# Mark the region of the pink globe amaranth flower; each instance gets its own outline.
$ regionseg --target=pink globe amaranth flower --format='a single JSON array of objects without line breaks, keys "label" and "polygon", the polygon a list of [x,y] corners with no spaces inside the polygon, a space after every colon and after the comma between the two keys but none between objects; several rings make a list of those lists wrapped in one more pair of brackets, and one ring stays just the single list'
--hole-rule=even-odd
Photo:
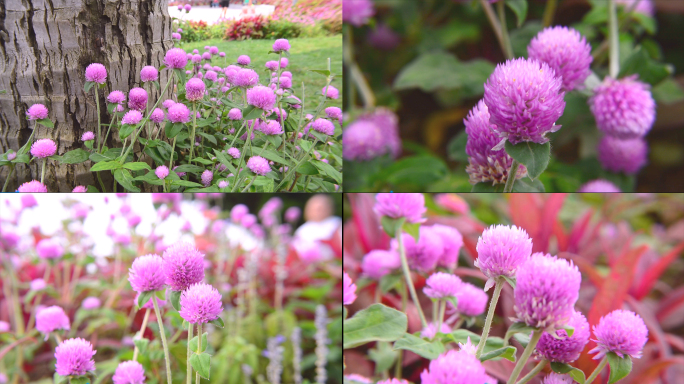
[{"label": "pink globe amaranth flower", "polygon": [[560,26],[546,28],[540,32],[531,41],[527,48],[529,58],[534,59],[547,64],[555,71],[556,76],[562,76],[563,88],[566,92],[577,88],[582,85],[590,73],[590,67],[592,60],[591,51],[591,47],[580,33],[574,29]]},{"label": "pink globe amaranth flower", "polygon": [[166,282],[174,291],[183,291],[193,284],[201,282],[204,278],[204,255],[189,243],[181,242],[177,242],[165,250],[163,256],[164,263],[163,266],[163,272],[166,277]]},{"label": "pink globe amaranth flower", "polygon": [[318,118],[313,122],[312,127],[315,131],[323,133],[327,135],[334,135],[334,131],[335,129],[334,124],[330,121],[326,119],[322,118]]},{"label": "pink globe amaranth flower", "polygon": [[181,4],[178,5],[178,10],[181,11],[183,10],[183,5]]},{"label": "pink globe amaranth flower", "polygon": [[431,225],[432,230],[442,238],[444,246],[444,253],[438,262],[438,266],[442,266],[448,269],[454,269],[457,263],[460,250],[463,245],[463,238],[460,232],[455,228],[439,224]]},{"label": "pink globe amaranth flower", "polygon": [[342,112],[340,108],[336,107],[327,107],[325,110],[326,115],[331,119],[341,120],[342,118]]},{"label": "pink globe amaranth flower", "polygon": [[191,8],[192,8],[190,4],[185,4],[184,8],[186,12],[190,12]]},{"label": "pink globe amaranth flower", "polygon": [[36,279],[35,279],[30,282],[30,290],[33,291],[39,291],[45,288],[46,287],[46,283],[44,279],[40,278]]},{"label": "pink globe amaranth flower", "polygon": [[87,142],[85,141],[90,141],[94,140],[94,134],[92,131],[88,131],[84,133],[83,134],[81,137],[81,141]]},{"label": "pink globe amaranth flower", "polygon": [[208,170],[206,170],[202,173],[201,178],[201,180],[204,186],[207,187],[210,185],[211,185],[211,181],[213,180],[213,175],[212,171]]},{"label": "pink globe amaranth flower", "polygon": [[[430,322],[426,327],[422,329],[420,334],[422,338],[432,339],[436,336],[437,332],[437,326],[434,322]],[[452,329],[445,323],[441,323],[440,333],[444,334],[448,334],[452,332]]]},{"label": "pink globe amaranth flower", "polygon": [[229,184],[228,181],[224,180],[222,180],[218,182],[218,187],[222,189],[228,187]]},{"label": "pink globe amaranth flower", "polygon": [[292,82],[291,78],[285,76],[281,76],[279,79],[279,87],[282,89],[288,89],[292,88]]},{"label": "pink globe amaranth flower", "polygon": [[240,65],[249,65],[251,61],[250,57],[246,55],[240,55],[237,59],[237,63]]},{"label": "pink globe amaranth flower", "polygon": [[178,28],[176,32],[179,33],[183,33],[183,30],[180,28]]},{"label": "pink globe amaranth flower", "polygon": [[435,272],[426,279],[426,286],[423,288],[423,292],[429,297],[433,299],[438,299],[454,297],[461,286],[462,282],[458,276],[442,272]]},{"label": "pink globe amaranth flower", "polygon": [[[634,12],[641,13],[653,17],[654,15],[654,6],[652,0],[640,0],[634,9]],[[616,0],[616,4],[620,5],[624,5],[624,9],[630,9],[636,0]]]},{"label": "pink globe amaranth flower", "polygon": [[87,192],[87,187],[79,185],[80,186],[73,187],[75,188],[71,191],[74,193],[83,193]]},{"label": "pink globe amaranth flower", "polygon": [[107,97],[107,101],[110,103],[121,103],[125,101],[125,94],[120,91],[117,90],[110,92],[108,96]]},{"label": "pink globe amaranth flower", "polygon": [[258,125],[259,126],[259,130],[263,133],[267,135],[278,135],[283,133],[283,131],[281,125],[275,120],[268,120]]},{"label": "pink globe amaranth flower", "polygon": [[301,215],[301,210],[300,208],[296,206],[292,206],[287,209],[284,214],[284,219],[289,223],[294,223],[298,221]]},{"label": "pink globe amaranth flower", "polygon": [[597,353],[594,359],[600,359],[611,351],[621,357],[629,356],[633,358],[641,358],[644,345],[648,340],[648,330],[642,318],[634,312],[623,310],[615,310],[600,319],[599,324],[593,327],[593,332],[596,339],[597,346],[589,352],[590,354]]},{"label": "pink globe amaranth flower", "polygon": [[10,324],[9,323],[4,321],[0,321],[0,333],[3,332],[9,332],[10,328]]},{"label": "pink globe amaranth flower", "polygon": [[[399,134],[399,129],[398,118],[394,112],[386,108],[379,107],[373,111],[359,116],[355,122],[369,122],[376,125],[376,129],[380,131],[382,138],[380,142],[384,151],[374,157],[376,157],[385,153],[389,153],[394,158],[398,157],[401,153],[402,149],[402,143]],[[359,144],[363,144],[363,135],[360,127],[351,132],[351,125],[344,133],[353,137],[347,141],[351,144],[349,150],[343,140],[343,156],[361,155],[360,151],[364,146]],[[344,155],[345,151],[347,151],[347,155]]]},{"label": "pink globe amaranth flower", "polygon": [[97,63],[92,63],[86,68],[85,73],[85,77],[88,82],[94,82],[100,84],[104,84],[107,77],[107,73],[106,69],[103,64]]},{"label": "pink globe amaranth flower", "polygon": [[96,352],[93,348],[91,343],[81,338],[72,338],[64,341],[57,346],[55,350],[55,354],[56,362],[55,366],[57,374],[64,376],[79,376],[84,375],[88,372],[95,370],[95,364],[93,358]]},{"label": "pink globe amaranth flower", "polygon": [[[138,215],[134,215],[136,214],[132,215],[127,218],[127,222],[129,227],[134,228],[142,221],[142,218]],[[168,168],[167,171],[168,173]]]},{"label": "pink globe amaranth flower", "polygon": [[291,49],[290,44],[288,40],[286,39],[277,39],[274,43],[272,47],[274,52],[288,51]]},{"label": "pink globe amaranth flower", "polygon": [[504,276],[511,278],[515,277],[517,271],[520,266],[529,259],[532,252],[532,241],[524,229],[514,226],[495,225],[486,229],[479,238],[476,247],[478,253],[478,257],[475,261],[474,265],[479,268],[488,279],[484,290],[486,291],[493,286],[498,278]]},{"label": "pink globe amaranth flower", "polygon": [[421,380],[422,384],[443,384],[448,383],[471,384],[478,384],[493,383],[497,381],[491,378],[486,374],[485,369],[481,362],[474,355],[462,351],[450,350],[430,362],[429,367],[421,373]]},{"label": "pink globe amaranth flower", "polygon": [[16,159],[17,153],[15,152],[11,152],[13,153],[8,153],[7,156],[7,160],[10,161],[14,161],[12,160]]},{"label": "pink globe amaranth flower", "polygon": [[237,204],[232,208],[230,213],[231,219],[234,223],[236,223],[241,222],[241,221],[245,216],[249,214],[249,210],[247,206],[243,204]]},{"label": "pink globe amaranth flower", "polygon": [[276,96],[272,89],[264,86],[259,85],[247,90],[247,103],[261,109],[266,110],[270,110],[274,107],[276,100]]},{"label": "pink globe amaranth flower", "polygon": [[130,109],[142,111],[146,108],[148,100],[148,95],[146,91],[142,88],[137,87],[129,90],[129,99],[128,106]]},{"label": "pink globe amaranth flower", "polygon": [[181,308],[179,313],[182,318],[192,324],[199,323],[206,323],[217,319],[223,310],[221,299],[223,299],[217,289],[208,284],[202,283],[197,283],[192,285],[182,292],[180,299],[180,304]]},{"label": "pink globe amaranth flower", "polygon": [[257,84],[259,80],[259,77],[256,71],[246,68],[242,68],[237,71],[233,78],[231,82],[235,85],[241,87],[249,87]]},{"label": "pink globe amaranth flower", "polygon": [[277,117],[278,117],[277,121],[283,121],[287,119],[288,113],[284,109],[280,108],[276,108],[273,110]]},{"label": "pink globe amaranth flower", "polygon": [[565,329],[555,331],[557,336],[562,338],[558,339],[547,333],[543,333],[536,347],[538,355],[551,362],[570,363],[577,359],[588,342],[590,334],[589,325],[584,315],[575,310],[566,325],[574,327],[574,332],[572,337],[568,337]]},{"label": "pink globe amaranth flower", "polygon": [[47,187],[41,183],[42,182],[35,180],[34,180],[21,184],[17,190],[17,192],[26,192],[24,193],[33,192],[44,193],[48,192]]},{"label": "pink globe amaranth flower", "polygon": [[247,162],[247,167],[254,173],[258,175],[264,175],[270,172],[271,170],[270,166],[268,162],[265,158],[258,156],[252,156]]},{"label": "pink globe amaranth flower", "polygon": [[613,172],[623,172],[626,174],[635,174],[647,163],[648,145],[646,141],[642,138],[622,139],[611,136],[605,136],[600,141],[597,148],[598,152],[598,158],[604,168]]},{"label": "pink globe amaranth flower", "polygon": [[159,108],[155,108],[155,109],[151,114],[149,119],[155,123],[160,123],[164,121],[165,117],[164,111],[163,110]]},{"label": "pink globe amaranth flower", "polygon": [[367,161],[386,154],[388,150],[386,142],[386,138],[383,134],[382,129],[374,123],[366,121],[354,121],[343,133],[343,157],[348,160]]},{"label": "pink globe amaranth flower", "polygon": [[345,0],[343,8],[343,19],[344,23],[352,24],[357,27],[360,27],[368,22],[369,19],[373,16],[375,12],[372,0]]},{"label": "pink globe amaranth flower", "polygon": [[339,97],[339,90],[330,84],[329,86],[323,88],[321,92],[321,94],[325,95],[327,98],[334,99],[338,99]]},{"label": "pink globe amaranth flower", "polygon": [[22,207],[25,209],[27,208],[31,208],[37,205],[37,201],[33,195],[22,195],[21,198]]},{"label": "pink globe amaranth flower", "polygon": [[[408,262],[410,268],[422,272],[430,271],[434,269],[443,253],[444,249],[442,238],[434,231],[429,227],[422,226],[419,231],[420,236],[418,242],[410,235],[406,233],[402,233],[401,237]],[[391,248],[399,253],[399,245],[396,239],[391,240]]]},{"label": "pink globe amaranth flower", "polygon": [[374,384],[374,381],[363,376],[356,374],[352,374],[344,376],[345,379],[353,383],[370,384]]},{"label": "pink globe amaranth flower", "polygon": [[393,250],[373,250],[364,256],[361,265],[363,275],[372,279],[379,280],[386,275],[401,267],[401,262],[399,254]]},{"label": "pink globe amaranth flower", "polygon": [[198,54],[193,54],[191,58],[192,63],[198,64],[201,63],[202,58],[203,57]]},{"label": "pink globe amaranth flower", "polygon": [[210,61],[211,59],[211,54],[208,52],[204,52],[201,56],[203,60],[205,60]]},{"label": "pink globe amaranth flower", "polygon": [[278,62],[276,61],[268,61],[265,63],[265,67],[268,69],[272,71],[276,71],[278,68]]},{"label": "pink globe amaranth flower", "polygon": [[[286,68],[289,64],[289,59],[285,57],[284,57],[280,59],[280,65],[279,65],[281,69],[282,69]],[[291,80],[291,75],[290,78]]]},{"label": "pink globe amaranth flower", "polygon": [[348,274],[345,272],[343,272],[343,305],[350,305],[357,299],[356,292],[357,287],[352,281]]},{"label": "pink globe amaranth flower", "polygon": [[218,80],[218,76],[216,72],[212,70],[208,70],[205,75],[206,79],[212,81],[216,81]]},{"label": "pink globe amaranth flower", "polygon": [[239,149],[235,148],[236,147],[232,147],[228,149],[227,152],[230,156],[236,159],[240,157],[240,153]]},{"label": "pink globe amaranth flower", "polygon": [[135,125],[139,123],[142,119],[143,117],[140,111],[136,110],[131,110],[125,114],[121,121],[123,123],[121,124]]},{"label": "pink globe amaranth flower", "polygon": [[163,165],[159,165],[155,170],[155,175],[160,179],[164,179],[168,176],[169,172],[169,168]]},{"label": "pink globe amaranth flower", "polygon": [[[288,77],[291,79],[292,79],[292,73],[289,71],[283,71],[281,74],[281,76]],[[281,59],[283,60],[286,58]]]},{"label": "pink globe amaranth flower", "polygon": [[139,293],[151,291],[159,291],[165,287],[165,276],[162,267],[165,264],[160,256],[153,254],[137,257],[133,262],[131,267],[129,270],[129,278],[128,278],[133,290]]},{"label": "pink globe amaranth flower", "polygon": [[112,378],[114,384],[145,384],[145,378],[144,369],[142,365],[136,361],[124,361],[119,364]]},{"label": "pink globe amaranth flower", "polygon": [[84,299],[82,303],[82,308],[88,310],[96,309],[100,307],[101,306],[101,302],[99,298],[90,296]]},{"label": "pink globe amaranth flower", "polygon": [[180,41],[181,39],[181,34],[179,33],[174,33],[176,32],[172,33],[172,38]]},{"label": "pink globe amaranth flower", "polygon": [[140,74],[141,78],[141,81],[145,82],[158,80],[158,70],[153,66],[146,66],[144,67],[143,67]]},{"label": "pink globe amaranth flower", "polygon": [[191,78],[186,84],[186,96],[189,101],[196,101],[201,100],[204,96],[206,89],[205,85],[203,81],[197,78]]},{"label": "pink globe amaranth flower", "polygon": [[405,218],[407,223],[421,223],[426,220],[421,216],[428,210],[425,206],[425,200],[423,195],[419,193],[378,193],[376,196],[376,202],[373,208],[374,212],[379,216],[386,216],[394,219]]},{"label": "pink globe amaranth flower", "polygon": [[70,320],[62,308],[58,306],[51,306],[39,310],[36,315],[36,329],[45,334],[45,340],[47,340],[50,332],[61,329],[66,330],[70,330]]},{"label": "pink globe amaranth flower", "polygon": [[[147,309],[154,310],[154,305],[153,300],[151,297],[147,302],[143,304],[142,309]],[[159,298],[160,297],[157,297],[157,301],[158,305],[160,308],[164,307],[167,303],[167,301]],[[137,303],[140,295],[140,293],[137,293],[135,297],[135,303]]]},{"label": "pink globe amaranth flower", "polygon": [[171,106],[175,105],[176,103],[175,101],[171,99],[168,99],[163,102],[162,101],[162,106],[168,110]]},{"label": "pink globe amaranth flower", "polygon": [[652,97],[648,84],[638,81],[636,75],[617,80],[606,77],[602,83],[594,89],[594,95],[589,98],[589,106],[599,129],[606,134],[624,139],[643,137],[652,127],[655,120],[655,102]]},{"label": "pink globe amaranth flower", "polygon": [[114,111],[117,112],[123,112],[124,110],[124,108],[122,104],[117,104],[117,105]]},{"label": "pink globe amaranth flower", "polygon": [[598,180],[593,180],[586,183],[579,188],[578,192],[583,193],[620,193],[621,191],[616,185],[611,182],[607,180],[601,179],[596,179]]},{"label": "pink globe amaranth flower", "polygon": [[36,245],[36,251],[39,257],[43,259],[57,259],[62,257],[64,253],[64,250],[57,239],[53,238],[47,238],[39,241]]},{"label": "pink globe amaranth flower", "polygon": [[39,120],[47,118],[49,113],[48,109],[45,105],[41,104],[33,104],[28,110],[26,113],[28,120]]},{"label": "pink globe amaranth flower", "polygon": [[[505,184],[513,161],[503,148],[496,150],[492,149],[500,143],[501,139],[495,131],[495,126],[490,123],[490,115],[484,100],[480,100],[464,120],[465,130],[467,137],[466,147],[469,163],[466,167],[466,171],[469,175],[469,182],[474,185],[481,182],[496,184]],[[520,166],[516,174],[517,179],[524,178],[527,174],[526,166]]]},{"label": "pink globe amaranth flower", "polygon": [[173,48],[166,52],[164,61],[165,65],[170,68],[175,69],[184,69],[188,62],[187,54],[183,49],[179,48]]},{"label": "pink globe amaranth flower", "polygon": [[226,55],[226,53],[224,52],[219,52],[219,57],[225,57]]},{"label": "pink globe amaranth flower", "polygon": [[167,118],[173,123],[188,123],[190,120],[190,112],[188,107],[181,103],[177,103],[173,105],[168,109]]},{"label": "pink globe amaranth flower", "polygon": [[[226,85],[226,86],[221,87],[221,92],[224,93],[228,92],[229,88],[230,90],[230,85]],[[224,79],[222,78],[220,79],[218,80],[220,80]]]},{"label": "pink globe amaranth flower", "polygon": [[30,153],[37,158],[46,158],[52,156],[56,153],[57,148],[55,143],[53,140],[45,138],[46,139],[40,139],[33,143]]},{"label": "pink globe amaranth flower", "polygon": [[219,53],[219,51],[218,47],[214,46],[212,46],[209,48],[209,52],[213,55],[215,55]]},{"label": "pink globe amaranth flower", "polygon": [[488,296],[483,289],[472,284],[464,282],[460,287],[455,296],[457,299],[457,307],[454,307],[451,302],[447,302],[446,311],[447,314],[452,315],[458,313],[465,316],[474,317],[483,314],[488,301]]},{"label": "pink globe amaranth flower", "polygon": [[380,24],[373,30],[369,34],[367,38],[369,44],[374,47],[378,49],[386,51],[390,51],[394,49],[399,45],[401,41],[401,37],[389,27],[385,24]]},{"label": "pink globe amaranth flower", "polygon": [[549,141],[545,134],[557,131],[561,127],[554,124],[563,113],[565,106],[564,93],[561,89],[562,81],[546,63],[520,58],[507,61],[503,64],[499,64],[484,85],[484,101],[488,108],[490,116],[489,122],[498,135],[514,144],[525,142],[545,143]]},{"label": "pink globe amaranth flower", "polygon": [[573,384],[575,383],[574,379],[570,376],[566,374],[560,374],[552,372],[548,375],[542,380],[542,384]]},{"label": "pink globe amaranth flower", "polygon": [[518,321],[522,321],[529,326],[548,331],[553,331],[566,324],[572,317],[575,304],[578,298],[581,279],[581,275],[577,267],[567,260],[540,253],[535,253],[524,263],[518,269],[516,275],[516,285],[514,289],[515,304],[514,308]]}]

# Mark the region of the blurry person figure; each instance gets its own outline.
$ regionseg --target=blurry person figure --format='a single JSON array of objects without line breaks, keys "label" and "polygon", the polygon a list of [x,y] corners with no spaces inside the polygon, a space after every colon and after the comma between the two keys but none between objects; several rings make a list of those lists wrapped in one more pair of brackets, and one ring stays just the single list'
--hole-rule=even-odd
[{"label": "blurry person figure", "polygon": [[[334,216],[334,203],[333,199],[330,195],[322,194],[316,194],[309,199],[306,204],[304,210],[304,217],[305,223],[295,230],[293,242],[295,248],[302,259],[306,262],[311,262],[330,259],[334,256],[334,252],[331,246],[326,244],[337,237],[341,242],[342,230],[342,221],[340,217]],[[312,256],[316,248],[318,249],[318,256]]]},{"label": "blurry person figure", "polygon": [[[220,0],[220,7],[222,8],[222,10],[219,19],[223,20],[224,19],[226,18],[228,8],[230,7],[230,0]],[[219,0],[215,0],[218,2]]]},{"label": "blurry person figure", "polygon": [[253,0],[244,0],[243,3],[242,14],[246,15],[249,14],[255,14],[255,7],[254,9],[255,1]]}]

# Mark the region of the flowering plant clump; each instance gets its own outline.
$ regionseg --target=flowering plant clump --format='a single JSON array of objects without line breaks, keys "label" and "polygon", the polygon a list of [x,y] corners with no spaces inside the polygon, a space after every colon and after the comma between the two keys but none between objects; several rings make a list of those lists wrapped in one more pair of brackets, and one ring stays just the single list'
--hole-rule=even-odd
[{"label": "flowering plant clump", "polygon": [[[674,313],[684,307],[678,299],[682,283],[676,278],[683,268],[676,263],[684,250],[682,238],[669,238],[656,232],[673,230],[684,223],[684,196],[637,194],[512,194],[504,198],[489,194],[389,194],[347,194],[350,207],[345,229],[343,349],[347,363],[344,374],[346,383],[407,382],[411,383],[520,384],[535,382],[557,384],[584,383],[643,383],[645,371],[650,377],[679,378],[679,372],[670,361],[681,361],[680,349],[668,355],[658,353],[671,348],[658,342],[658,337],[680,337],[683,320]],[[371,215],[370,206],[384,204],[387,195],[400,202],[410,198],[424,204],[420,222],[389,218],[377,209]],[[442,259],[450,250],[429,235],[436,228],[448,227],[459,233],[463,246],[452,265],[424,261]],[[649,225],[635,224],[647,217],[655,218]],[[669,292],[662,297],[659,285]],[[508,225],[485,225],[502,221]],[[638,233],[643,241],[632,241]]]},{"label": "flowering plant clump", "polygon": [[349,277],[342,270],[341,204],[341,194],[226,195],[218,193],[178,194],[117,194],[91,196],[72,194],[55,197],[27,194],[7,194],[0,198],[0,303],[11,303],[0,310],[0,337],[3,341],[0,383],[8,382],[4,378],[30,378],[31,382],[70,384],[105,383],[123,384],[234,383],[258,382],[268,376],[268,383],[300,383],[341,384],[342,357],[339,352],[342,341],[342,298],[350,302]]}]

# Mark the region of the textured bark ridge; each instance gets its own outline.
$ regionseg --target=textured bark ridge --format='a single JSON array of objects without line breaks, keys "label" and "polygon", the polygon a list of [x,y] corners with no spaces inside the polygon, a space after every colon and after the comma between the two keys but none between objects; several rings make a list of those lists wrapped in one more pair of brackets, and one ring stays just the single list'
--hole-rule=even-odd
[{"label": "textured bark ridge", "polygon": [[[97,112],[93,89],[86,94],[84,88],[86,66],[94,62],[102,63],[108,70],[106,87],[99,90],[102,124],[110,122],[106,107],[105,97],[111,90],[120,90],[126,93],[133,87],[140,86],[140,70],[146,65],[161,66],[166,51],[173,47],[171,37],[171,23],[166,0],[0,0],[0,90],[7,90],[7,94],[0,94],[0,154],[10,149],[18,150],[29,138],[34,125],[26,120],[25,113],[32,104],[44,103],[50,111],[49,117],[55,124],[54,130],[39,126],[35,138],[52,138],[57,144],[58,154],[83,147],[80,137],[86,131],[97,132]],[[98,185],[90,172],[91,162],[65,166],[49,159],[44,182],[51,192],[69,192],[77,185]],[[8,190],[15,190],[21,183],[40,178],[40,162],[33,161],[30,166],[19,164],[11,178]],[[152,102],[161,94],[151,83],[144,86]],[[121,146],[117,134],[110,134],[108,147]],[[8,176],[9,166],[0,168],[0,186]],[[165,84],[168,79],[169,71],[161,71],[160,83]]]}]

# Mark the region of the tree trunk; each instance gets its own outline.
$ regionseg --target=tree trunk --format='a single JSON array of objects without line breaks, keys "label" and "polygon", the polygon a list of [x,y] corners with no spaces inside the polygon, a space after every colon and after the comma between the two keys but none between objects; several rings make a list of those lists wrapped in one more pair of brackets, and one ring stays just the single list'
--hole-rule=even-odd
[{"label": "tree trunk", "polygon": [[[97,111],[93,87],[88,93],[84,93],[85,69],[90,63],[101,63],[108,69],[106,87],[99,90],[102,125],[110,121],[106,106],[106,95],[114,89],[126,93],[133,87],[140,86],[147,90],[152,104],[161,93],[149,83],[141,86],[140,71],[144,65],[161,66],[166,51],[173,47],[167,0],[0,0],[0,89],[8,92],[0,95],[0,154],[10,149],[17,151],[28,139],[35,124],[26,120],[25,113],[32,104],[41,103],[49,108],[49,117],[55,124],[54,130],[39,126],[33,139],[52,138],[57,144],[57,154],[84,147],[79,137],[86,131],[97,133]],[[91,161],[74,165],[61,164],[49,159],[44,181],[50,192],[69,192],[77,185],[92,185],[101,188],[90,171]],[[15,190],[21,183],[40,178],[41,162],[33,161],[28,165],[18,164],[9,182],[8,191]],[[122,147],[114,128],[107,143],[109,147]],[[9,166],[0,168],[0,186],[8,176]],[[110,172],[100,172],[107,177],[105,184],[108,191],[113,187]],[[170,71],[161,71],[160,84],[166,84]],[[101,130],[104,137],[107,126]]]}]

